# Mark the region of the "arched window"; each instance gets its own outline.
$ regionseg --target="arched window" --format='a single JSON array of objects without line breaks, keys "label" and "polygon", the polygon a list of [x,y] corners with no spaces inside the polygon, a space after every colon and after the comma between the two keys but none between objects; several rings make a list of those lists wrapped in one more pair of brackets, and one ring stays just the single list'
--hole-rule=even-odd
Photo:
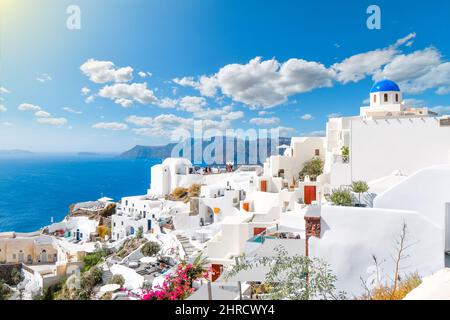
[{"label": "arched window", "polygon": [[376,103],[377,102],[376,95],[375,93],[373,96],[373,102]]},{"label": "arched window", "polygon": [[396,94],[396,102],[399,102],[399,96],[400,95]]},{"label": "arched window", "polygon": [[384,94],[384,102],[388,102],[388,94]]}]

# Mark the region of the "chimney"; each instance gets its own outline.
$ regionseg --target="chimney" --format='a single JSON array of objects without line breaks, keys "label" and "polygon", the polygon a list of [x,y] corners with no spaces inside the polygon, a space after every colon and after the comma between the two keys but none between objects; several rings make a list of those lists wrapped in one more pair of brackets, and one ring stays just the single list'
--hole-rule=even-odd
[{"label": "chimney", "polygon": [[309,254],[309,238],[312,236],[319,238],[320,238],[321,230],[321,217],[319,216],[306,216],[304,217],[305,221],[306,237],[305,246],[306,244],[305,253],[307,257]]}]

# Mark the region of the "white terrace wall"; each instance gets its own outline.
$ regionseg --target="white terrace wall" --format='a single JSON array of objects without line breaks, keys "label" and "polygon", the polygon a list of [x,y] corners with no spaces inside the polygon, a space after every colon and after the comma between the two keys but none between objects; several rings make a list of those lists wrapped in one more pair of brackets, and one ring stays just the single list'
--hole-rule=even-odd
[{"label": "white terrace wall", "polygon": [[436,166],[420,170],[400,183],[384,193],[377,196],[374,200],[374,207],[379,208],[387,208],[418,211],[417,212],[428,218],[441,228],[445,229],[445,217],[446,203],[450,203],[450,166]]},{"label": "white terrace wall", "polygon": [[420,169],[434,165],[450,164],[450,126],[443,127],[439,126],[439,119],[434,117],[426,117],[422,118],[404,118],[371,120],[351,119],[351,133],[350,150],[351,180],[363,180],[370,181],[390,174],[396,170],[401,170],[403,174],[409,175]]},{"label": "white terrace wall", "polygon": [[375,269],[372,255],[376,256],[381,265],[381,273],[393,277],[394,264],[390,256],[396,253],[395,242],[402,233],[403,222],[406,223],[408,233],[406,243],[412,246],[405,252],[410,257],[401,262],[402,272],[405,273],[417,271],[421,276],[426,276],[444,267],[444,231],[428,219],[413,211],[406,211],[381,209],[328,206],[322,206],[321,211],[321,238],[311,237],[309,241],[309,255],[321,258],[329,264],[332,271],[337,277],[336,287],[339,291],[343,290],[348,294],[358,296],[364,293],[360,277],[366,280],[374,279]]}]

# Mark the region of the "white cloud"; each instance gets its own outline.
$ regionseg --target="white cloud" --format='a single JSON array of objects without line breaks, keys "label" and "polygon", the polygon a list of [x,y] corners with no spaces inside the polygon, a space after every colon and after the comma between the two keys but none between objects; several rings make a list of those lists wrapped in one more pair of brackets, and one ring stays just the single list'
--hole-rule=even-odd
[{"label": "white cloud", "polygon": [[7,109],[4,105],[0,105],[0,112],[6,112],[7,110]]},{"label": "white cloud", "polygon": [[115,122],[101,122],[93,125],[92,128],[99,129],[103,129],[116,131],[120,131],[127,130],[128,128],[127,124],[123,123]]},{"label": "white cloud", "polygon": [[66,124],[67,123],[67,119],[63,118],[38,118],[37,121],[38,123],[43,124],[57,126],[62,126]]},{"label": "white cloud", "polygon": [[48,112],[41,110],[36,112],[35,111],[35,116],[41,118],[47,118],[51,116],[52,115]]},{"label": "white cloud", "polygon": [[390,47],[383,49],[379,49],[354,55],[346,59],[339,63],[334,64],[332,67],[336,73],[336,80],[345,84],[349,82],[357,82],[364,79],[368,75],[370,75],[377,71],[381,67],[390,61],[391,61],[397,52],[396,48]]},{"label": "white cloud", "polygon": [[416,37],[416,33],[414,32],[409,34],[403,38],[397,40],[394,46],[398,47],[406,43],[407,44],[413,41],[410,41]]},{"label": "white cloud", "polygon": [[413,107],[417,108],[418,107],[425,107],[426,103],[424,100],[416,99],[412,98],[410,99],[404,99],[404,102],[407,107]]},{"label": "white cloud", "polygon": [[14,126],[14,124],[9,122],[2,122],[1,124],[4,126],[8,126],[9,127]]},{"label": "white cloud", "polygon": [[131,116],[126,119],[126,121],[138,126],[144,126],[146,127],[133,129],[133,132],[139,135],[145,136],[158,137],[172,137],[183,131],[193,131],[195,122],[202,126],[203,130],[212,129],[224,130],[230,126],[229,121],[217,121],[209,119],[201,120],[195,120],[192,118],[186,118],[171,114],[162,114],[154,118]]},{"label": "white cloud", "polygon": [[307,92],[315,88],[324,87],[331,87],[333,74],[321,64],[316,62],[311,62],[299,59],[291,59],[282,64],[274,59],[262,61],[261,57],[257,57],[244,64],[231,64],[221,68],[215,76],[222,93],[236,101],[244,103],[252,107],[262,107],[266,108],[278,105],[287,101],[289,95]]},{"label": "white cloud", "polygon": [[432,68],[425,74],[411,81],[401,84],[402,87],[405,91],[413,93],[421,93],[427,90],[432,89],[436,89],[435,92],[441,95],[450,93],[450,62],[444,62],[439,65]]},{"label": "white cloud", "polygon": [[94,101],[95,97],[94,95],[90,95],[92,96],[88,96],[85,100],[85,103],[90,103]]},{"label": "white cloud", "polygon": [[7,94],[11,92],[6,88],[2,86],[0,86],[0,94]]},{"label": "white cloud", "polygon": [[41,110],[41,107],[39,106],[27,103],[23,103],[18,106],[18,110],[23,111],[29,111],[29,110],[33,111],[37,111]]},{"label": "white cloud", "polygon": [[278,130],[280,138],[281,137],[288,137],[292,135],[295,131],[295,129],[290,127],[279,126],[279,127],[274,128],[272,129]]},{"label": "white cloud", "polygon": [[222,116],[221,119],[224,121],[232,121],[237,120],[244,117],[244,113],[241,111],[232,111],[234,112],[230,112]]},{"label": "white cloud", "polygon": [[102,61],[90,59],[83,63],[80,67],[82,73],[89,77],[90,80],[95,83],[118,82],[129,82],[132,78],[133,68],[129,67],[116,68],[113,62],[109,61]]},{"label": "white cloud", "polygon": [[133,124],[137,126],[152,126],[154,123],[153,118],[149,117],[141,117],[134,115],[130,115],[132,116],[127,117],[125,121],[129,123]]},{"label": "white cloud", "polygon": [[310,121],[308,120],[312,120],[315,118],[310,114],[305,114],[301,116],[301,119],[303,120]]},{"label": "white cloud", "polygon": [[326,135],[326,132],[322,130],[317,130],[319,131],[313,131],[303,134],[302,135],[302,136],[317,137],[322,137]]},{"label": "white cloud", "polygon": [[49,74],[45,73],[42,74],[36,77],[36,80],[40,82],[44,82],[52,80],[52,78]]},{"label": "white cloud", "polygon": [[201,76],[198,84],[196,88],[200,91],[201,95],[209,97],[213,97],[216,95],[218,83],[215,77],[213,77]]},{"label": "white cloud", "polygon": [[82,87],[80,91],[81,91],[81,95],[85,96],[89,94],[91,90],[87,87]]},{"label": "white cloud", "polygon": [[275,125],[279,123],[280,121],[281,120],[277,117],[263,118],[256,117],[258,118],[253,118],[249,120],[249,123],[257,125]]},{"label": "white cloud", "polygon": [[192,113],[195,112],[199,112],[205,105],[206,107],[206,102],[205,98],[201,97],[193,96],[186,96],[182,98],[181,98],[179,102],[179,108],[182,110],[187,111]]},{"label": "white cloud", "polygon": [[98,95],[104,98],[108,98],[112,100],[117,104],[119,104],[124,107],[130,107],[134,101],[143,104],[149,104],[156,103],[157,99],[154,95],[152,90],[148,89],[146,83],[134,83],[130,84],[118,83],[112,85],[103,87],[99,92]]},{"label": "white cloud", "polygon": [[138,75],[143,78],[150,77],[152,76],[152,73],[151,72],[147,72],[141,71],[137,73],[139,74]]},{"label": "white cloud", "polygon": [[176,108],[177,104],[178,104],[178,100],[169,98],[164,98],[160,100],[159,99],[158,103],[157,103],[159,107],[164,108]]},{"label": "white cloud", "polygon": [[437,107],[430,108],[430,110],[439,114],[440,115],[449,115],[450,113],[450,106],[435,106]]},{"label": "white cloud", "polygon": [[438,66],[441,62],[441,55],[435,48],[427,48],[423,50],[419,50],[407,55],[404,54],[398,55],[381,70],[378,70],[372,77],[377,81],[386,78],[402,83],[418,78],[426,74],[434,67]]},{"label": "white cloud", "polygon": [[416,37],[416,33],[411,33],[405,37],[397,40],[395,44],[382,49],[378,49],[354,55],[343,60],[342,62],[334,64],[331,68],[335,71],[336,80],[342,83],[355,82],[362,80],[367,76],[375,73],[384,65],[390,62],[395,57],[398,52],[398,47],[402,45],[406,42]]},{"label": "white cloud", "polygon": [[342,117],[342,114],[338,113],[330,113],[329,115],[328,113],[328,118],[337,118]]},{"label": "white cloud", "polygon": [[263,116],[267,115],[274,114],[274,112],[265,110],[262,110],[258,112],[258,115]]},{"label": "white cloud", "polygon": [[77,114],[82,114],[82,112],[71,108],[69,107],[64,107],[63,110],[70,113]]}]

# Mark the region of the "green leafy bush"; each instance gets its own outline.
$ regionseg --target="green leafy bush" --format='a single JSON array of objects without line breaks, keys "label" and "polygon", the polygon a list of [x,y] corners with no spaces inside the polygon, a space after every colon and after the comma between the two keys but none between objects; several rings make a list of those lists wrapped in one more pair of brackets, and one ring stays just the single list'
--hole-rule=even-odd
[{"label": "green leafy bush", "polygon": [[0,280],[0,301],[9,299],[10,295],[11,295],[11,291],[7,285],[5,284],[4,284],[3,280]]},{"label": "green leafy bush", "polygon": [[96,265],[101,262],[103,258],[107,256],[107,251],[103,249],[99,249],[91,253],[86,254],[83,258],[84,266],[82,272],[85,272],[89,270]]},{"label": "green leafy bush", "polygon": [[312,181],[316,180],[318,176],[322,174],[323,170],[324,164],[321,158],[317,157],[316,157],[311,160],[305,163],[303,168],[300,172],[299,174],[299,178],[304,181],[305,176],[308,175]]},{"label": "green leafy bush", "polygon": [[113,276],[112,276],[110,280],[109,281],[110,284],[117,284],[121,286],[122,288],[125,283],[125,280],[123,276],[118,274],[117,274]]},{"label": "green leafy bush", "polygon": [[141,251],[144,256],[150,256],[148,257],[154,256],[159,253],[160,249],[161,251],[161,247],[158,242],[148,241],[141,249]]},{"label": "green leafy bush", "polygon": [[351,206],[352,204],[352,200],[351,195],[349,190],[345,189],[336,189],[332,191],[330,198],[330,199],[333,203],[334,204],[338,206]]}]

